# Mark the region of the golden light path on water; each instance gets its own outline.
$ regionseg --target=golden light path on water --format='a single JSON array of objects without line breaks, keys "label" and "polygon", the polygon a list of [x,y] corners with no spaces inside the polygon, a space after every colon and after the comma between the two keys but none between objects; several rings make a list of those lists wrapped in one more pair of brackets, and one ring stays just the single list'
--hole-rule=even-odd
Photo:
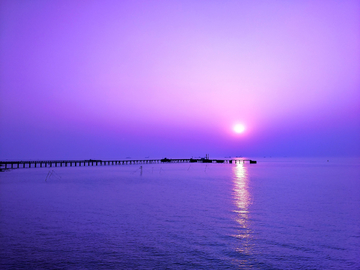
[{"label": "golden light path on water", "polygon": [[233,190],[233,196],[235,201],[236,209],[233,211],[237,213],[236,221],[239,225],[238,231],[235,237],[242,240],[237,250],[238,251],[244,253],[248,253],[249,251],[250,230],[249,225],[249,206],[251,203],[251,197],[249,192],[247,170],[243,163],[239,163],[234,167]]}]

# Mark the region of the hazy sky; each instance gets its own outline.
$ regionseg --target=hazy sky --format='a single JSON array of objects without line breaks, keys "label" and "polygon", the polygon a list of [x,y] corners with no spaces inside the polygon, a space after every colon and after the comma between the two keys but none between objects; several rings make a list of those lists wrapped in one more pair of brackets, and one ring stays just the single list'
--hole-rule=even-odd
[{"label": "hazy sky", "polygon": [[[57,1],[33,1],[1,0],[0,45],[0,159],[84,158],[165,157],[188,157],[208,154],[212,157],[235,156],[360,156],[360,1],[284,1]],[[240,134],[234,133],[233,128],[238,122],[247,128]]]}]

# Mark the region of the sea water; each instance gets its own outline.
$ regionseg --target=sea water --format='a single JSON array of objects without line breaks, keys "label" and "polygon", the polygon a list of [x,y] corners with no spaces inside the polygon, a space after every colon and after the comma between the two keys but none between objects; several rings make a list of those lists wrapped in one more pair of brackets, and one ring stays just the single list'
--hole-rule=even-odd
[{"label": "sea water", "polygon": [[194,163],[131,165],[82,167],[17,169],[0,173],[0,269],[7,269],[326,269],[360,269],[360,159],[280,159],[262,158],[255,164],[214,164]]}]

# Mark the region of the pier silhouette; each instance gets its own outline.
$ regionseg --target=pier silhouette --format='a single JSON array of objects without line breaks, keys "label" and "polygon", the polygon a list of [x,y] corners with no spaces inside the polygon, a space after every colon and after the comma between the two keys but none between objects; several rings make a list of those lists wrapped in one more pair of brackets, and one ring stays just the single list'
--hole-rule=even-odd
[{"label": "pier silhouette", "polygon": [[87,160],[51,160],[17,161],[0,161],[0,170],[15,169],[22,168],[63,167],[99,166],[122,165],[143,164],[166,163],[228,163],[228,164],[249,162],[250,164],[254,164],[258,163],[254,160],[246,159],[210,159],[207,155],[206,158],[202,158],[196,159],[192,158],[188,159],[171,159],[167,158],[159,159],[140,159],[128,160],[130,159],[122,160],[95,160],[91,159]]}]

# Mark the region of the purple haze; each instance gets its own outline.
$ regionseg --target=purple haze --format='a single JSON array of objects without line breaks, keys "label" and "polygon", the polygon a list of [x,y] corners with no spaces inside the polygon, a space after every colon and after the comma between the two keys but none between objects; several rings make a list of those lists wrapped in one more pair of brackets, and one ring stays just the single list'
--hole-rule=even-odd
[{"label": "purple haze", "polygon": [[[359,156],[360,150],[360,1],[104,1],[12,1],[1,1],[0,66],[0,159],[84,158],[165,157],[190,157],[208,153],[212,156],[245,155],[252,156]],[[242,135],[235,134],[232,129],[235,123],[243,123],[247,129]]]}]

